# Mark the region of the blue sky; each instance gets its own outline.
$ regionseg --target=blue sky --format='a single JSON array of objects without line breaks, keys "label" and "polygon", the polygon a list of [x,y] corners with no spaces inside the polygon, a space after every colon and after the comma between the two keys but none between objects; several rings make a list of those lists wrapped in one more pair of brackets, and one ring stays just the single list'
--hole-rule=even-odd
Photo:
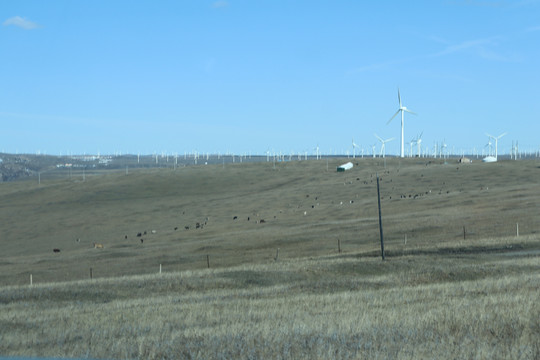
[{"label": "blue sky", "polygon": [[481,151],[488,142],[487,134],[509,133],[499,141],[499,152],[508,152],[514,139],[519,141],[520,149],[540,149],[540,0],[495,1],[483,0],[401,1],[252,1],[244,0],[210,1],[3,1],[0,10],[0,119],[3,135],[0,139],[0,151],[55,154],[76,153],[147,153],[224,152],[264,154],[268,151],[314,153],[317,144],[323,153],[352,152],[352,138],[367,154],[377,142],[374,132],[383,138],[397,138],[385,146],[387,154],[399,154],[400,118],[386,124],[398,108],[397,90],[399,86],[403,104],[419,115],[405,114],[405,143],[423,131],[422,146],[430,149],[444,141],[451,150]]}]

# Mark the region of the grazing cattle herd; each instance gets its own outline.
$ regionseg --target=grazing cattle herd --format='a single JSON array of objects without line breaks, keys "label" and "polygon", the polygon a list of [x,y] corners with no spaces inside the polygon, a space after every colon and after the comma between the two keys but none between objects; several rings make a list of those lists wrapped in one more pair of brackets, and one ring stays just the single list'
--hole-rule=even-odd
[{"label": "grazing cattle herd", "polygon": [[[316,209],[320,207],[321,201],[326,205],[337,206],[342,207],[346,204],[355,205],[355,199],[332,200],[328,201],[320,200],[320,195],[316,196],[310,196],[310,194],[300,195],[305,199],[294,203],[287,204],[286,207],[290,210],[304,216],[308,216],[308,211],[317,211]],[[249,216],[240,214],[232,215],[232,221],[236,224],[241,224],[240,219],[243,219],[256,224],[266,224],[268,220],[262,219],[258,211],[253,211]],[[184,225],[184,231],[192,231],[192,229],[202,230],[208,225],[210,217],[205,217],[203,221],[199,221]],[[397,199],[416,199],[420,197],[432,195],[432,190],[428,189],[427,191],[409,194],[399,193],[395,194]],[[141,245],[145,243],[145,239],[150,241],[151,237],[156,235],[158,231],[154,229],[135,232],[136,236],[139,240]],[[365,185],[374,183],[374,177],[372,173],[371,179],[366,180],[358,178],[355,179]],[[93,249],[105,249],[105,244],[93,242]],[[385,170],[380,177],[382,182],[383,177],[391,173]],[[451,191],[444,191],[441,189],[436,192],[440,195],[444,193],[447,194]],[[273,215],[274,220],[278,219],[279,214],[284,213],[280,209],[278,215]],[[174,231],[178,231],[180,226],[170,226]],[[354,179],[347,181],[343,185],[353,184]],[[60,248],[54,248],[53,253],[60,253]],[[128,240],[128,233],[123,236],[124,240]],[[76,242],[81,244],[81,238],[77,238]],[[221,224],[227,220],[221,218]],[[186,211],[182,211],[181,215],[185,215]],[[391,183],[393,179],[389,179],[388,182]],[[390,195],[388,199],[393,199]],[[446,185],[443,181],[442,185]],[[167,230],[163,233],[167,234]],[[358,199],[358,194],[355,198]]]}]

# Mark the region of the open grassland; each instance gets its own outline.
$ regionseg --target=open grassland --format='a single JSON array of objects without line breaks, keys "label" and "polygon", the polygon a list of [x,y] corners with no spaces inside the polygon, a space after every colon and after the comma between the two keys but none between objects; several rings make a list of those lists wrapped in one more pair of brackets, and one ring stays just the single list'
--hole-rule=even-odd
[{"label": "open grassland", "polygon": [[[0,257],[0,285],[28,284],[31,273],[35,283],[87,279],[91,267],[94,277],[133,275],[157,272],[160,263],[168,271],[206,268],[208,255],[211,267],[266,263],[275,257],[278,247],[280,259],[332,254],[338,251],[338,239],[343,251],[376,251],[379,245],[376,174],[381,176],[382,211],[386,247],[389,253],[413,246],[460,240],[471,243],[483,238],[516,235],[516,223],[522,235],[540,234],[540,161],[510,161],[488,164],[477,163],[462,165],[418,159],[387,159],[386,169],[381,159],[357,159],[353,170],[336,174],[335,168],[347,159],[326,160],[278,163],[252,163],[200,166],[172,169],[132,169],[126,177],[125,172],[107,172],[87,176],[85,180],[71,178],[43,181],[41,185],[26,181],[0,184],[0,239],[2,246]],[[93,242],[103,244],[105,249],[93,249]]]},{"label": "open grassland", "polygon": [[518,241],[514,238],[484,240],[479,248],[447,244],[441,247],[427,247],[383,261],[369,254],[355,253],[278,261],[274,263],[61,283],[52,283],[29,286],[9,286],[0,289],[0,348],[3,355],[51,356],[132,359],[223,358],[247,358],[348,359],[353,358],[538,359],[540,355],[540,279],[537,237],[527,236]]},{"label": "open grassland", "polygon": [[[130,169],[128,176],[123,172],[96,172],[83,179],[56,176],[39,184],[27,181],[0,184],[0,242],[0,355],[12,355],[139,359],[193,358],[424,358],[536,359],[540,358],[540,163],[535,160],[464,165],[419,159],[375,159],[356,159],[353,170],[336,174],[335,169],[344,159],[314,161],[215,165],[167,169]],[[380,174],[386,261],[380,260],[376,175]],[[104,249],[93,249],[93,242],[104,244]]]}]

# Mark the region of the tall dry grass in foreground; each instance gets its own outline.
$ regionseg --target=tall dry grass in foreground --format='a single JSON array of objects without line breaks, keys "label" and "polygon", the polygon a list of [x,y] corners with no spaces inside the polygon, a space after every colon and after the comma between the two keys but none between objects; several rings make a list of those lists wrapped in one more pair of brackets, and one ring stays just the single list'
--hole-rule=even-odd
[{"label": "tall dry grass in foreground", "polygon": [[383,262],[377,257],[354,253],[315,258],[285,260],[267,264],[76,282],[0,288],[0,354],[9,355],[138,359],[232,359],[236,358],[333,359],[410,359],[433,358],[458,359],[540,359],[540,293],[539,240],[533,236],[519,239],[487,240],[481,249],[454,245],[413,250],[401,256],[394,256]]}]

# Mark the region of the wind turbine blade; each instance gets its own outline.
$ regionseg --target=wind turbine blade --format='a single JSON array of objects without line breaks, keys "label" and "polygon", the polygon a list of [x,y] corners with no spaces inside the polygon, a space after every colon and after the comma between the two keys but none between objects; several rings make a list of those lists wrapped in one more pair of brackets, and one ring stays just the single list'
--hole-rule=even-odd
[{"label": "wind turbine blade", "polygon": [[380,141],[383,142],[383,139],[381,138],[376,134],[373,135]]},{"label": "wind turbine blade", "polygon": [[414,112],[409,110],[410,109],[405,109],[403,110],[414,115],[416,115],[418,114]]},{"label": "wind turbine blade", "polygon": [[392,138],[385,140],[385,142],[389,142],[395,139],[396,138]]},{"label": "wind turbine blade", "polygon": [[398,109],[396,112],[390,119],[387,123],[388,124],[398,115],[401,110],[402,109]]},{"label": "wind turbine blade", "polygon": [[398,98],[400,109],[402,106],[402,104],[400,94],[399,87],[398,90]]},{"label": "wind turbine blade", "polygon": [[498,136],[498,140],[499,139],[506,135],[508,133],[506,132]]}]

